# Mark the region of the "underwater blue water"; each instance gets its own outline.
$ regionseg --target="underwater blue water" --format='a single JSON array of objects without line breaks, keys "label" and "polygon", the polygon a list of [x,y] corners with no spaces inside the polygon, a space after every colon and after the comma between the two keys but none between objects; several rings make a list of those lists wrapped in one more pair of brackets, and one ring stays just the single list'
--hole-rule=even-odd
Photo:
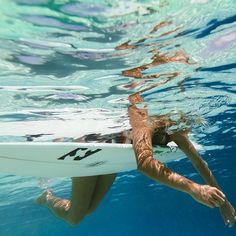
[{"label": "underwater blue water", "polygon": [[[147,0],[114,1],[110,0],[89,1],[55,0],[0,0],[0,141],[27,141],[21,130],[15,128],[20,124],[27,125],[35,121],[39,124],[50,124],[54,121],[66,120],[70,129],[63,131],[66,137],[76,137],[69,123],[79,118],[91,120],[95,123],[103,121],[102,130],[107,133],[128,128],[126,113],[128,105],[127,97],[134,92],[142,91],[150,114],[165,114],[173,110],[182,111],[193,117],[204,117],[208,123],[205,127],[197,126],[192,129],[193,139],[204,146],[205,150],[202,154],[231,203],[236,207],[236,187],[235,126],[236,50],[236,2],[232,0],[193,0],[189,1]],[[46,187],[52,188],[55,194],[61,197],[70,197],[70,178],[43,179],[17,176],[1,173],[0,178],[0,236],[14,236],[115,235],[136,236],[155,235],[172,236],[203,235],[226,236],[236,235],[236,227],[230,229],[225,226],[217,209],[210,209],[196,202],[187,195],[168,188],[152,181],[135,171],[120,173],[112,187],[95,213],[84,220],[80,225],[73,228],[58,220],[46,209],[35,204],[35,199]],[[182,160],[168,164],[170,168],[198,182],[203,183],[188,160]],[[43,135],[42,140],[50,141],[61,136],[61,132],[53,136]],[[34,127],[28,126],[31,133],[41,126]],[[88,127],[82,127],[89,133]]]}]

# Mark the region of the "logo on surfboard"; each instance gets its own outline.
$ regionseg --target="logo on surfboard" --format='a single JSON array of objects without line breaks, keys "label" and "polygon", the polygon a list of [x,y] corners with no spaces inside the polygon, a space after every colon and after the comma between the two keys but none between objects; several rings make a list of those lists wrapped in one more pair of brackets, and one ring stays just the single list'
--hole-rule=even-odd
[{"label": "logo on surfboard", "polygon": [[60,160],[71,159],[76,161],[81,160],[96,153],[101,151],[103,149],[99,149],[91,150],[87,148],[77,148],[73,150],[58,158],[58,160]]}]

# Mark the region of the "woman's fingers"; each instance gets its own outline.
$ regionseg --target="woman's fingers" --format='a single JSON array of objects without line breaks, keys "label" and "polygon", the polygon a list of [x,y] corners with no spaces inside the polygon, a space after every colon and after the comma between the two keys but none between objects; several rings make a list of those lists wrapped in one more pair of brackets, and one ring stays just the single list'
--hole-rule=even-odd
[{"label": "woman's fingers", "polygon": [[212,194],[212,198],[215,203],[217,207],[219,207],[224,204],[225,200],[225,199],[218,195],[214,194],[213,196]]},{"label": "woman's fingers", "polygon": [[219,207],[223,204],[222,203],[220,200],[213,197],[209,200],[213,205],[215,207]]},{"label": "woman's fingers", "polygon": [[219,207],[224,204],[225,200],[225,196],[223,192],[218,189],[214,187],[212,189],[211,197],[211,201],[216,205],[214,206]]},{"label": "woman's fingers", "polygon": [[224,193],[217,188],[216,187],[216,191],[219,196],[225,200],[226,197]]}]

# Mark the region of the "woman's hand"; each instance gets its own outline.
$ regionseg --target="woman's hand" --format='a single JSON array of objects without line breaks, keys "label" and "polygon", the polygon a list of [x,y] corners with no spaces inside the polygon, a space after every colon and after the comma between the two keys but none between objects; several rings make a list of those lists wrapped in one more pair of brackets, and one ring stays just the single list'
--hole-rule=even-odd
[{"label": "woman's hand", "polygon": [[234,208],[227,199],[224,204],[219,208],[221,215],[224,221],[226,226],[232,227],[234,224],[236,220],[236,213]]},{"label": "woman's hand", "polygon": [[218,207],[222,207],[225,202],[225,195],[220,190],[215,187],[210,186],[208,185],[204,185],[194,184],[191,194],[192,197],[197,201],[211,208]]}]

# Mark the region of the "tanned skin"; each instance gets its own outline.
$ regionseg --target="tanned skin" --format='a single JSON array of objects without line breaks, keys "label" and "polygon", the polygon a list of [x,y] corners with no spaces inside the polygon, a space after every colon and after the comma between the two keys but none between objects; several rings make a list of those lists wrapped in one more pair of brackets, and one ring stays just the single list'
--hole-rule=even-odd
[{"label": "tanned skin", "polygon": [[205,162],[198,153],[188,137],[189,130],[175,132],[168,137],[169,141],[174,141],[178,146],[186,155],[192,163],[194,167],[205,181],[207,185],[200,185],[172,171],[159,161],[153,158],[152,145],[152,138],[156,129],[172,125],[173,122],[167,116],[160,119],[155,118],[157,117],[149,117],[148,114],[147,109],[138,109],[135,104],[144,102],[143,98],[138,93],[128,98],[132,104],[129,108],[130,123],[132,127],[133,146],[136,156],[138,168],[143,174],[170,187],[186,193],[193,197],[197,201],[209,207],[219,207],[221,215],[226,225],[232,227],[236,219],[236,214],[235,210],[224,194],[221,190],[215,178]]},{"label": "tanned skin", "polygon": [[[174,141],[190,160],[195,168],[200,174],[205,181],[207,185],[200,185],[174,172],[168,168],[162,163],[154,159],[152,150],[153,138],[155,131],[164,127],[174,125],[168,116],[156,117],[149,117],[146,109],[138,109],[135,104],[143,102],[143,98],[138,93],[128,97],[131,104],[128,110],[132,130],[128,136],[133,142],[133,146],[137,162],[138,170],[147,176],[154,180],[162,183],[170,187],[188,194],[197,201],[211,208],[218,207],[224,220],[225,224],[232,227],[236,219],[236,214],[234,209],[221,190],[212,173],[209,169],[207,165],[202,159],[188,138],[188,131],[178,131],[169,136],[169,141]],[[70,200],[59,198],[53,195],[51,191],[44,192],[37,200],[37,202],[51,210],[54,215],[71,225],[77,225],[88,215],[92,213],[98,206],[115,179],[116,174],[85,177],[78,177],[72,178],[72,192]],[[160,133],[160,139],[156,144],[164,142],[167,135]]]}]

